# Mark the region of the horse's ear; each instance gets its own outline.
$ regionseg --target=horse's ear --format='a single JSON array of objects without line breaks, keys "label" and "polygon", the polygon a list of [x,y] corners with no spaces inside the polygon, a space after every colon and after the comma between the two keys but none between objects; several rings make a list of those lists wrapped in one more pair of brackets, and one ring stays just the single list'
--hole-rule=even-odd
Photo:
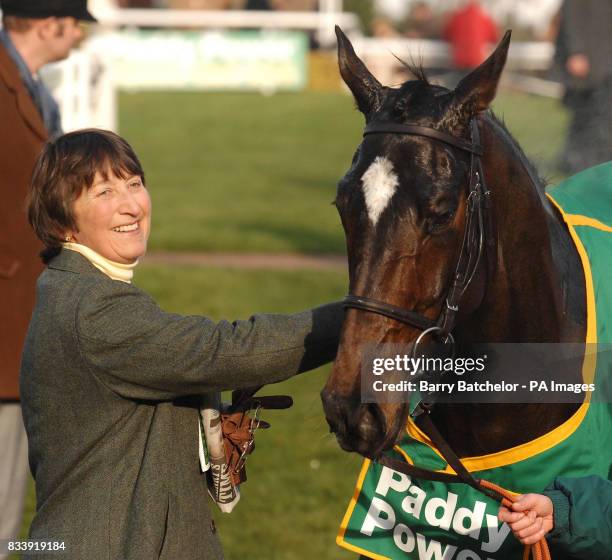
[{"label": "horse's ear", "polygon": [[338,26],[334,26],[338,42],[338,62],[341,75],[344,81],[352,92],[360,111],[365,115],[379,108],[380,104],[382,86],[374,76],[369,71],[365,65],[356,54],[350,41]]},{"label": "horse's ear", "polygon": [[512,31],[508,30],[499,44],[487,60],[460,81],[454,92],[454,103],[467,118],[487,109],[495,97],[499,81],[507,59]]}]

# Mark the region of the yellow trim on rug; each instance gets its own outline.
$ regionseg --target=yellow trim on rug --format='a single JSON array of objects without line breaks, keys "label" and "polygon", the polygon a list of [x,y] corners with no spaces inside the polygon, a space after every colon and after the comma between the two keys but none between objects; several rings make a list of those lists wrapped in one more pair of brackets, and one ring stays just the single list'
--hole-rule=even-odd
[{"label": "yellow trim on rug", "polygon": [[612,227],[605,224],[598,220],[583,215],[575,214],[565,214],[566,223],[570,224],[574,226],[586,226],[595,228],[603,231],[612,233]]},{"label": "yellow trim on rug", "polygon": [[[586,400],[573,415],[561,425],[540,437],[523,444],[494,453],[481,456],[462,458],[461,461],[469,472],[477,472],[502,467],[525,460],[551,449],[566,439],[574,433],[584,419],[589,408],[589,404]],[[442,456],[423,432],[410,419],[406,429],[408,435],[414,439],[423,443],[428,446],[443,460]],[[457,474],[448,464],[445,469],[438,471],[446,473]]]},{"label": "yellow trim on rug", "polygon": [[[599,228],[595,223],[601,225],[606,232],[608,227],[596,220],[592,220],[584,216],[567,214],[563,210],[553,197],[547,194],[549,200],[559,212],[568,227],[568,230],[579,254],[583,267],[585,279],[585,285],[587,305],[587,320],[586,343],[597,344],[597,317],[592,272],[589,258],[583,244],[573,226],[575,225],[588,225]],[[592,221],[593,223],[587,224],[586,221]],[[584,376],[584,367],[583,370],[583,378],[589,378]],[[574,223],[574,220],[581,223]]]},{"label": "yellow trim on rug", "polygon": [[375,560],[391,560],[389,557],[380,555],[357,546],[351,544],[343,540],[342,541],[336,540],[337,545],[348,550],[352,552],[356,552],[362,556]]},{"label": "yellow trim on rug", "polygon": [[411,465],[415,465],[412,459],[399,445],[395,445],[393,449],[397,452],[402,455],[407,463]]},{"label": "yellow trim on rug", "polygon": [[349,543],[344,540],[345,535],[348,523],[356,505],[364,481],[370,464],[370,459],[364,459],[354,491],[346,512],[341,523],[339,531],[336,540],[336,544],[341,547],[360,554],[374,560],[390,560],[388,557],[379,555],[356,546]]}]

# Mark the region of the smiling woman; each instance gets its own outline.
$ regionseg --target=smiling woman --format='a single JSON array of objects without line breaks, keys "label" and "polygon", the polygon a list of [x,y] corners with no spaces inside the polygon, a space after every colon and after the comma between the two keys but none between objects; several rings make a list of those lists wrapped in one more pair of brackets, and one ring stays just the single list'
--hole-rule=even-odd
[{"label": "smiling woman", "polygon": [[110,131],[91,129],[65,135],[49,144],[35,169],[29,205],[29,220],[45,247],[42,256],[45,264],[64,247],[81,252],[87,247],[107,259],[122,264],[132,264],[145,253],[150,230],[151,200],[145,186],[144,172],[136,155],[125,140]]},{"label": "smiling woman", "polygon": [[30,221],[45,248],[41,256],[48,266],[38,280],[36,304],[25,343],[20,378],[24,421],[28,437],[30,464],[36,485],[37,512],[30,528],[30,538],[63,542],[63,558],[76,559],[120,558],[128,560],[222,558],[222,552],[207,505],[207,484],[200,460],[206,441],[201,441],[199,412],[205,395],[231,389],[245,389],[279,381],[332,360],[335,354],[344,313],[338,302],[291,315],[257,315],[246,321],[214,322],[202,316],[164,313],[149,296],[130,284],[133,269],[145,251],[150,228],[151,204],[139,160],[127,142],[114,133],[91,129],[65,135],[45,146],[34,172],[28,209]]},{"label": "smiling woman", "polygon": [[92,248],[105,257],[126,264],[131,264],[145,253],[150,229],[151,201],[140,176],[117,177],[110,173],[101,174],[97,171],[92,188],[82,192],[74,204],[77,231],[66,235],[78,243]]}]

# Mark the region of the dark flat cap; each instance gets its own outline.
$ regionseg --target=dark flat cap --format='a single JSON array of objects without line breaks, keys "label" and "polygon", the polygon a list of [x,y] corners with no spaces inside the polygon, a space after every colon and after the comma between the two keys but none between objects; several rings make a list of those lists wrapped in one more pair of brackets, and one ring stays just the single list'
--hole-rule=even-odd
[{"label": "dark flat cap", "polygon": [[78,20],[94,22],[97,21],[87,9],[87,0],[0,0],[0,7],[4,15],[16,16],[36,19],[50,17],[73,17]]}]

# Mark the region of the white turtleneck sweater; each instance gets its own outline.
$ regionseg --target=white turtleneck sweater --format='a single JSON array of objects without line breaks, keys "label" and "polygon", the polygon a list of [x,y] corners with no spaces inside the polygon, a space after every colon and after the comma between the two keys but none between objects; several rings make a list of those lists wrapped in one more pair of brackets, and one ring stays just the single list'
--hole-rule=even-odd
[{"label": "white turtleneck sweater", "polygon": [[138,260],[130,264],[123,264],[112,261],[104,257],[87,246],[78,243],[66,242],[62,244],[63,248],[78,252],[86,258],[99,270],[112,279],[127,283],[131,283],[133,275],[133,269],[138,265]]}]

